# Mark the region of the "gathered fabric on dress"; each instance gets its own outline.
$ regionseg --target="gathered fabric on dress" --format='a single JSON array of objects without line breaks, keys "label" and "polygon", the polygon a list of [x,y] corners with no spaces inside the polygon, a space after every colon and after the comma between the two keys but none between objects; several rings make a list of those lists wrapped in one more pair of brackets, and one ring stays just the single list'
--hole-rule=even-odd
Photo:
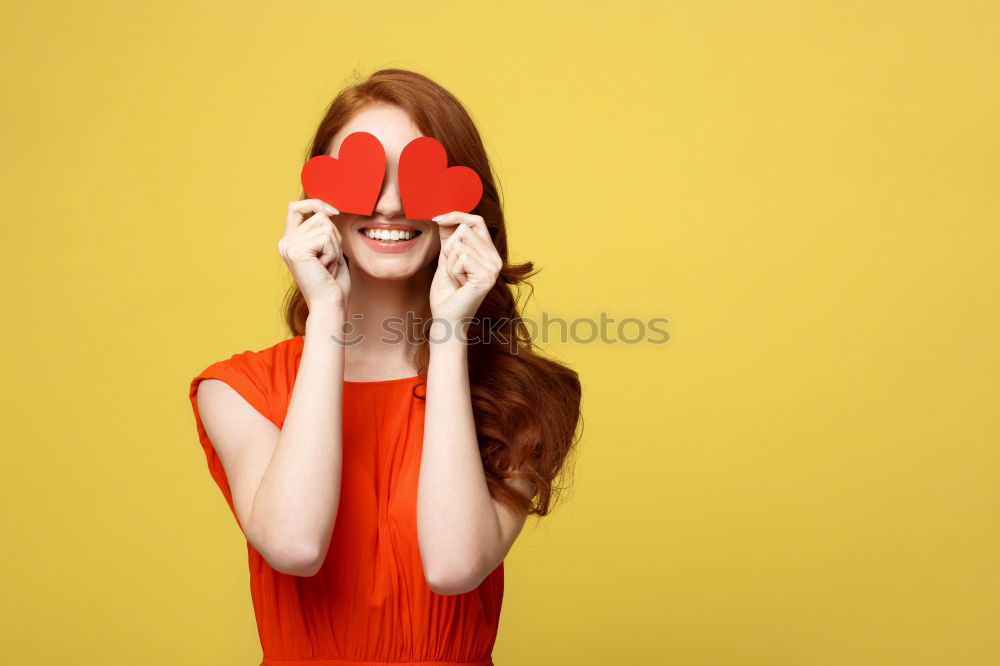
[{"label": "gathered fabric on dress", "polygon": [[[312,666],[491,666],[503,595],[503,565],[502,561],[476,589],[460,595],[439,595],[430,589],[425,579],[417,541],[416,504],[424,421],[424,378],[414,377],[374,382],[343,382],[343,460],[338,511],[325,561],[317,574],[305,578],[275,571],[247,541],[251,596],[263,655],[261,666],[290,666],[307,662]],[[283,425],[302,352],[304,337],[296,336],[262,350],[242,352],[210,365],[190,382],[190,396],[199,438],[210,472],[239,524],[225,471],[203,425],[197,406],[197,386],[204,378],[224,381],[280,429]]]}]

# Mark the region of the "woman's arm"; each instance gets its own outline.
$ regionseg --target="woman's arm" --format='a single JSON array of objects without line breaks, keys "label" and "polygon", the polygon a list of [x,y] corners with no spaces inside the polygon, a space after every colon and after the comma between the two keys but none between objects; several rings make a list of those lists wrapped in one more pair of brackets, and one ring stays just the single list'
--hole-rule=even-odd
[{"label": "woman's arm", "polygon": [[198,407],[203,423],[224,468],[231,489],[235,511],[248,541],[276,571],[299,576],[312,576],[323,563],[338,509],[342,460],[341,423],[344,347],[328,337],[339,328],[343,316],[312,311],[307,319],[302,356],[283,427],[279,429],[250,406],[237,392],[218,380],[203,380],[198,387]]},{"label": "woman's arm", "polygon": [[222,382],[201,382],[198,388],[199,414],[224,467],[232,491],[234,508],[247,539],[276,570],[300,576],[312,576],[323,564],[339,507],[342,461],[341,423],[345,348],[341,341],[350,287],[350,272],[341,250],[341,234],[330,217],[340,214],[336,208],[318,198],[289,202],[284,234],[278,241],[278,251],[294,278],[309,311],[298,371],[281,431]]},{"label": "woman's arm", "polygon": [[253,501],[251,519],[263,542],[295,544],[301,555],[299,565],[305,575],[313,575],[324,562],[339,506],[342,462],[342,403],[344,368],[344,346],[330,336],[340,339],[343,314],[321,310],[309,314],[306,322],[302,354],[286,416],[275,451],[261,480]]},{"label": "woman's arm", "polygon": [[[478,445],[471,398],[466,339],[469,322],[496,281],[503,264],[482,216],[454,211],[431,219],[438,223],[442,249],[430,291],[430,304],[434,319],[428,333],[430,351],[427,384],[424,439],[418,488],[418,540],[427,583],[440,594],[462,593],[475,588],[503,561],[522,528],[527,515],[515,512],[490,495]],[[507,483],[531,498],[532,485],[523,479],[507,479]]]},{"label": "woman's arm", "polygon": [[[516,514],[489,494],[475,429],[467,362],[467,346],[463,335],[459,336],[435,321],[430,330],[430,356],[427,380],[424,437],[419,477],[417,511],[419,545],[425,576],[430,587],[439,594],[460,594],[476,588],[503,560],[523,527],[526,514]],[[531,496],[531,484],[521,479],[509,479],[509,483],[520,489],[527,496]]]}]

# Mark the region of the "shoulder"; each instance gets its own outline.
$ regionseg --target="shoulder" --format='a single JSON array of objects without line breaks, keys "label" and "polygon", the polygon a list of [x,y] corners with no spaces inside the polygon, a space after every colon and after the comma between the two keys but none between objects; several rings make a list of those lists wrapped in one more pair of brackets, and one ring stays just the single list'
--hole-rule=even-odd
[{"label": "shoulder", "polygon": [[297,366],[302,352],[302,336],[294,336],[280,341],[270,346],[258,349],[247,350],[233,355],[227,362],[239,365],[241,364],[263,373],[269,377],[281,376]]},{"label": "shoulder", "polygon": [[287,400],[301,356],[302,336],[295,336],[263,348],[247,349],[211,363],[190,381],[190,399],[195,400],[200,382],[205,379],[217,379],[227,383],[263,414],[273,419],[281,413],[280,406]]},{"label": "shoulder", "polygon": [[269,376],[287,370],[290,366],[297,365],[302,353],[302,336],[295,336],[263,348],[249,349],[233,354],[229,357],[218,361],[212,364],[237,368],[261,375]]}]

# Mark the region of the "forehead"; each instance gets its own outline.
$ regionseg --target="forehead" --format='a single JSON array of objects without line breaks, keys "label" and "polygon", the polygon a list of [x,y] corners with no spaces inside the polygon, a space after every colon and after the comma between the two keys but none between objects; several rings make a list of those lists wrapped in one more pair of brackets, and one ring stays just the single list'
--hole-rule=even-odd
[{"label": "forehead", "polygon": [[340,145],[347,136],[355,132],[364,131],[373,134],[381,143],[386,153],[387,158],[397,158],[404,146],[413,139],[423,135],[406,111],[396,105],[380,104],[368,105],[355,114],[333,137],[329,154],[334,156],[339,154]]}]

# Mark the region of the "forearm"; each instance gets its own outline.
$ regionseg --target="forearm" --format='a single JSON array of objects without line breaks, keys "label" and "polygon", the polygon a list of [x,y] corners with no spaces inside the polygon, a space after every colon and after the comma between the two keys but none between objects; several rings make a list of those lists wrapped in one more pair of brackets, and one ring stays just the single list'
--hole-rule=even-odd
[{"label": "forearm", "polygon": [[[499,537],[499,523],[488,488],[479,449],[471,400],[466,343],[452,334],[443,342],[431,342],[427,380],[424,437],[419,478],[417,507],[418,537],[423,564],[428,579],[448,587],[450,580],[462,580],[485,569],[485,554]],[[431,330],[431,340],[444,337]]]},{"label": "forearm", "polygon": [[264,542],[297,553],[304,553],[303,557],[323,559],[335,521],[338,508],[342,462],[342,401],[344,366],[344,347],[329,337],[340,330],[343,315],[312,312],[307,321],[301,358],[285,419],[274,453],[258,487],[252,509],[252,519]]}]

